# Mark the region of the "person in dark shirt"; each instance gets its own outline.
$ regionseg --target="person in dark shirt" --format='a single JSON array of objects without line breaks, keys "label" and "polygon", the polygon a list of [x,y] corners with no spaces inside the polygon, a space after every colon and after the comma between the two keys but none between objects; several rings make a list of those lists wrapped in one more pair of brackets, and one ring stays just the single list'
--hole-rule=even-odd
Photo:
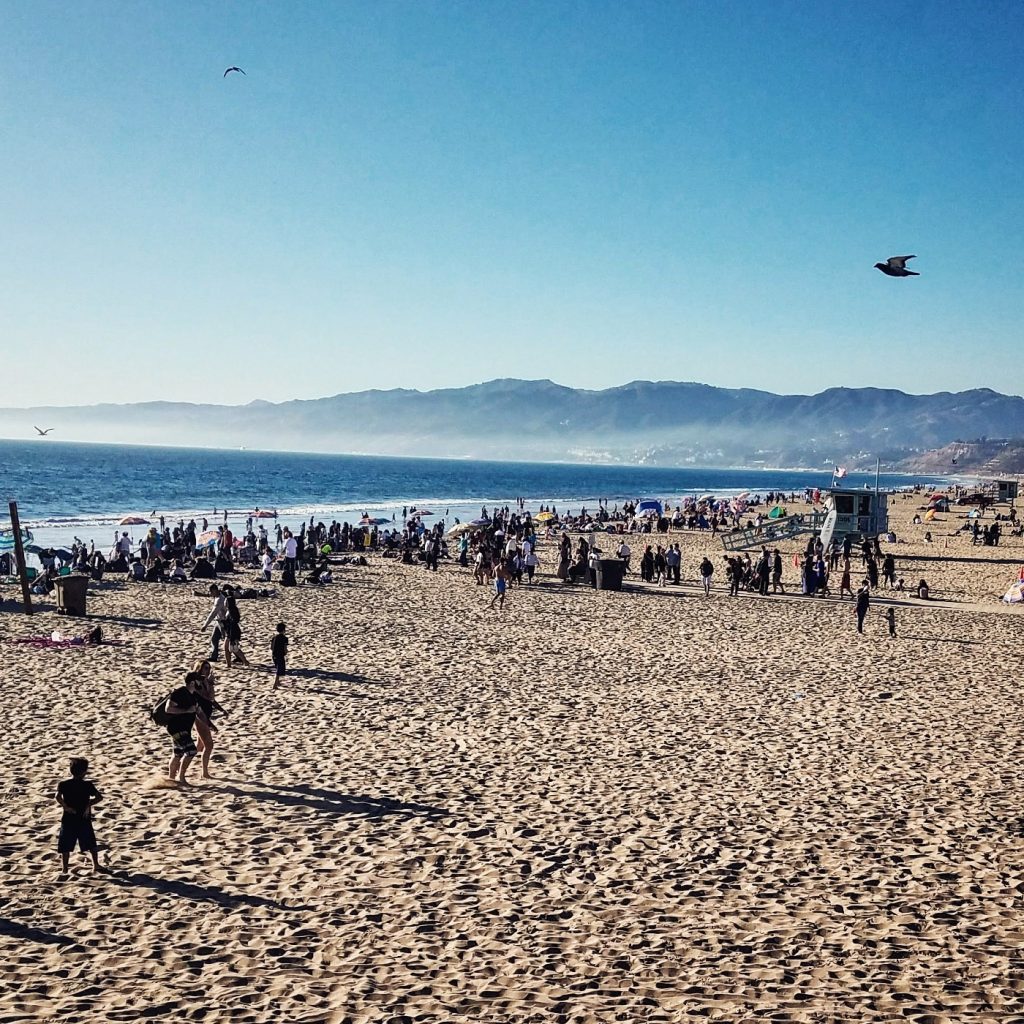
[{"label": "person in dark shirt", "polygon": [[870,602],[870,586],[869,581],[865,579],[856,596],[856,607],[857,629],[858,633],[863,633],[863,624],[869,608]]},{"label": "person in dark shirt", "polygon": [[64,810],[58,838],[58,849],[62,864],[61,876],[66,876],[69,869],[69,857],[77,842],[81,850],[91,855],[94,870],[103,870],[98,859],[98,849],[91,818],[92,807],[102,798],[93,783],[85,780],[89,762],[83,758],[74,758],[70,760],[71,778],[62,781],[57,788],[55,798]]},{"label": "person in dark shirt", "polygon": [[187,784],[186,771],[198,751],[192,736],[192,731],[197,715],[202,712],[195,693],[198,677],[197,673],[191,672],[185,676],[184,685],[172,691],[167,700],[166,710],[168,718],[167,729],[172,741],[172,755],[168,769],[168,779]]},{"label": "person in dark shirt", "polygon": [[275,670],[274,688],[276,689],[286,673],[286,660],[288,644],[288,638],[285,633],[286,625],[282,622],[277,625],[275,634],[272,639],[271,646],[272,657]]}]

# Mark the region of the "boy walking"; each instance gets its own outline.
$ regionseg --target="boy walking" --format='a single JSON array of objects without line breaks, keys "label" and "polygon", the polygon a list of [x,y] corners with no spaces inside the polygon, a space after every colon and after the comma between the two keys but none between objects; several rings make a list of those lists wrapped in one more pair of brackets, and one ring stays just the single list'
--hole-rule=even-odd
[{"label": "boy walking", "polygon": [[281,622],[277,624],[276,631],[271,642],[271,651],[275,672],[275,676],[273,688],[277,689],[281,680],[286,675],[286,661],[288,642],[285,623]]},{"label": "boy walking", "polygon": [[492,609],[497,602],[499,612],[504,606],[509,572],[503,563],[499,561],[494,574],[494,587],[495,593],[490,603]]},{"label": "boy walking", "polygon": [[102,870],[98,860],[98,849],[91,818],[92,807],[101,799],[100,793],[92,783],[85,780],[85,776],[88,771],[88,761],[83,758],[71,758],[70,763],[70,778],[60,782],[57,788],[55,798],[62,808],[63,812],[58,840],[58,851],[62,861],[61,877],[67,876],[69,869],[69,857],[77,842],[81,850],[91,855],[94,871]]}]

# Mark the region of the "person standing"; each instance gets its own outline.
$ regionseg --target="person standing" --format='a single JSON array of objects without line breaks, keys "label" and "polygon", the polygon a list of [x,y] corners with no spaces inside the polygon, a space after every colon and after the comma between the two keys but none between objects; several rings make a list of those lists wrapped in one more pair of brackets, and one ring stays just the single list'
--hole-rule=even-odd
[{"label": "person standing", "polygon": [[766,547],[762,547],[762,552],[757,564],[758,591],[761,596],[769,596],[769,585],[771,569],[770,557]]},{"label": "person standing", "polygon": [[225,644],[225,655],[226,667],[230,669],[232,662],[232,656],[240,665],[249,666],[248,661],[241,649],[242,630],[240,624],[240,612],[233,590],[224,586],[226,614],[224,629],[226,637]]},{"label": "person standing", "polygon": [[[226,599],[217,584],[211,584],[209,591],[210,596],[214,598],[214,603],[203,625],[204,630],[213,625],[213,628],[210,639],[211,644],[209,661],[219,661],[221,640],[226,639],[225,626],[227,615],[227,608]],[[230,668],[230,652],[225,641],[225,654],[228,665]]]},{"label": "person standing", "polygon": [[709,596],[714,569],[713,564],[709,558],[705,556],[702,561],[699,568],[699,572],[704,590],[705,596]]},{"label": "person standing", "polygon": [[678,545],[675,546],[668,544],[665,552],[666,572],[668,580],[673,584],[678,584],[680,581],[680,571],[681,553],[678,548]]},{"label": "person standing", "polygon": [[55,796],[63,811],[58,839],[58,850],[62,862],[61,877],[66,876],[69,869],[69,857],[76,844],[82,851],[90,854],[94,870],[101,871],[98,856],[98,847],[92,824],[92,807],[101,800],[101,795],[93,783],[85,780],[89,766],[86,758],[72,758],[69,765],[71,778],[64,780],[58,784]]},{"label": "person standing", "polygon": [[851,571],[849,558],[843,558],[839,597],[841,601],[844,597],[844,593],[849,593],[852,599],[854,595],[852,590]]},{"label": "person standing", "polygon": [[772,593],[786,593],[784,585],[782,581],[783,565],[782,559],[779,551],[776,547],[773,552],[772,567]]},{"label": "person standing", "polygon": [[495,568],[494,575],[494,584],[495,593],[490,604],[491,609],[497,603],[499,611],[504,609],[505,598],[509,573],[504,563],[499,560]]},{"label": "person standing", "polygon": [[865,579],[857,593],[856,598],[856,605],[855,609],[857,621],[857,632],[863,634],[863,624],[869,608],[870,602],[870,586],[869,581]]},{"label": "person standing", "polygon": [[625,573],[629,573],[629,566],[631,554],[631,549],[624,538],[617,551],[618,557],[625,563]]},{"label": "person standing", "polygon": [[168,779],[187,784],[186,773],[197,752],[197,748],[192,737],[192,731],[197,716],[201,711],[195,692],[198,677],[198,673],[190,672],[185,677],[184,684],[171,692],[167,699],[166,707],[167,723],[166,728],[172,743],[172,755],[168,768]]},{"label": "person standing", "polygon": [[277,689],[281,681],[286,676],[286,662],[289,639],[286,634],[286,623],[279,622],[271,642],[271,651],[275,672],[273,688]]}]

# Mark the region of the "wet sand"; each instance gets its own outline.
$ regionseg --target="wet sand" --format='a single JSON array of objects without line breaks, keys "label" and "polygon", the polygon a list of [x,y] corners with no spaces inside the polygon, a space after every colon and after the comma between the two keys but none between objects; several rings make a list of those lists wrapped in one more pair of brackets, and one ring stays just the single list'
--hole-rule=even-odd
[{"label": "wet sand", "polygon": [[[38,650],[10,644],[12,638],[77,627],[49,610],[26,619],[7,600],[0,621],[8,715],[0,921],[0,1020],[465,1021],[1024,1021],[1024,798],[1019,668],[1024,612],[998,605],[1024,551],[1019,538],[988,549],[907,524],[915,502],[896,499],[897,563],[908,584],[925,575],[939,601],[899,600],[895,641],[875,604],[864,636],[856,635],[850,601],[725,595],[720,544],[679,533],[688,586],[598,593],[541,576],[538,587],[513,589],[503,614],[486,609],[491,594],[455,565],[435,573],[381,559],[339,572],[340,585],[241,604],[246,650],[261,667],[218,672],[218,699],[227,707],[210,780],[182,788],[161,782],[169,742],[146,713],[204,650],[207,601],[184,588],[109,583],[90,593],[90,610],[116,645],[80,650]],[[104,799],[94,821],[111,874],[95,876],[78,852],[69,879],[57,880],[55,787],[70,755],[87,756]],[[279,618],[289,623],[293,676],[287,689],[271,691],[268,642]],[[716,592],[705,600],[694,579],[704,549],[716,560]],[[911,554],[983,560],[903,563]],[[552,573],[555,553],[546,545],[541,573]],[[788,545],[785,581],[796,582]]]}]

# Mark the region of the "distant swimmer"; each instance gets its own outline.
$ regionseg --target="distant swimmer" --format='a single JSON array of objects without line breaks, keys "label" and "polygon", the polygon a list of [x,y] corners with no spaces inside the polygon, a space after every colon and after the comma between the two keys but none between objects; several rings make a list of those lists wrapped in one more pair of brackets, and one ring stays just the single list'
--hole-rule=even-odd
[{"label": "distant swimmer", "polygon": [[39,436],[47,436],[54,428],[41,429],[37,426],[33,426]]},{"label": "distant swimmer", "polygon": [[917,257],[913,255],[906,256],[897,256],[891,257],[884,263],[876,263],[874,266],[888,276],[897,277],[916,276],[920,276],[917,272],[906,270],[906,262]]},{"label": "distant swimmer", "polygon": [[226,77],[228,73],[235,72],[240,73],[246,75],[243,69],[236,66],[233,66],[226,69],[224,73],[223,77]]}]

